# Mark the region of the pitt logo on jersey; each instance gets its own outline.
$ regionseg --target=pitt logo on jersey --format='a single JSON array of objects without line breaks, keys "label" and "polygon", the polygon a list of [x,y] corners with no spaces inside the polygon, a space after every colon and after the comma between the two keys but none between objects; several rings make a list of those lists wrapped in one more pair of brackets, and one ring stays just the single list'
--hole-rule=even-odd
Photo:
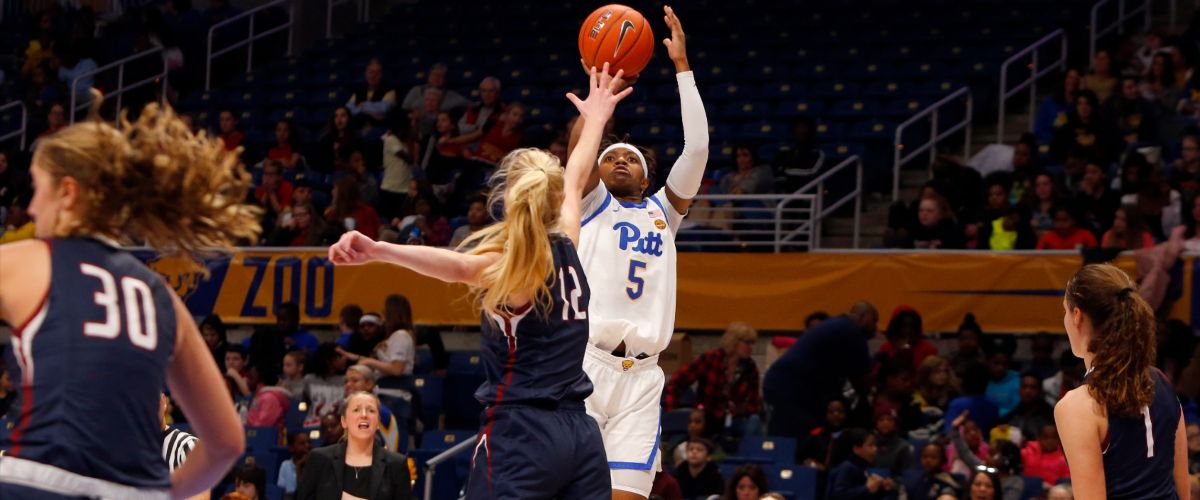
[{"label": "pitt logo on jersey", "polygon": [[650,231],[643,237],[640,229],[634,224],[627,222],[619,222],[613,226],[613,229],[619,233],[619,246],[621,250],[631,250],[635,252],[653,256],[662,256],[662,249],[663,241],[661,233]]}]

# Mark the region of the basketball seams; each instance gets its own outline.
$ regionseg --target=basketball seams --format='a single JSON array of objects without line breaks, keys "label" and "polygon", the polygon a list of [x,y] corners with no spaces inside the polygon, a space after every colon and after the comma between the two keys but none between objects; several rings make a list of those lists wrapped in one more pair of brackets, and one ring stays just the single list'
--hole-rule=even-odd
[{"label": "basketball seams", "polygon": [[[646,30],[645,28],[649,21],[643,16],[638,16],[642,18],[642,25],[637,28],[638,33],[628,46],[625,54],[621,55],[610,63],[611,68],[618,66],[633,53],[635,52],[643,34]],[[653,48],[651,48],[651,59],[653,54]]]}]

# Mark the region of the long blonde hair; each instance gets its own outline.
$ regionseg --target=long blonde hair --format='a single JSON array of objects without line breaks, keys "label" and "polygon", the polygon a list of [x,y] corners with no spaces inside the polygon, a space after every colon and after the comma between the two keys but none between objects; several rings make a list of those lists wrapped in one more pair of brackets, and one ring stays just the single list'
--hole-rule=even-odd
[{"label": "long blonde hair", "polygon": [[123,113],[118,127],[96,120],[72,125],[40,140],[35,154],[37,167],[51,175],[56,183],[65,177],[72,177],[80,186],[79,205],[67,219],[61,219],[54,232],[56,236],[97,235],[119,240],[127,237],[143,241],[165,253],[191,257],[202,249],[227,249],[242,239],[254,240],[260,232],[259,209],[243,203],[253,182],[234,152],[225,151],[221,139],[193,133],[170,109],[149,103],[132,124]]},{"label": "long blonde hair", "polygon": [[502,254],[500,259],[484,270],[474,291],[478,294],[481,310],[491,313],[503,314],[508,311],[506,299],[515,294],[528,294],[533,302],[544,309],[550,305],[549,282],[553,279],[554,265],[549,239],[550,233],[558,228],[564,187],[563,168],[556,157],[546,151],[533,148],[523,148],[511,152],[504,157],[491,181],[492,186],[488,201],[489,210],[495,214],[502,205],[504,217],[500,221],[473,234],[459,245],[459,249],[475,247],[468,252],[475,255],[493,252]]}]

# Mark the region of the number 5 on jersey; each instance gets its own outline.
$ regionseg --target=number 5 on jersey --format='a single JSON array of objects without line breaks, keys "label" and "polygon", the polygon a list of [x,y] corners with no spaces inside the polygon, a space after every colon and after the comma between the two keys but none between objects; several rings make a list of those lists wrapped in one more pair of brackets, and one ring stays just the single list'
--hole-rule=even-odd
[{"label": "number 5 on jersey", "polygon": [[646,262],[631,259],[629,264],[628,279],[630,286],[626,288],[627,294],[631,300],[637,300],[642,296],[644,289],[645,282],[643,278],[637,275],[639,270],[645,270],[647,266]]}]

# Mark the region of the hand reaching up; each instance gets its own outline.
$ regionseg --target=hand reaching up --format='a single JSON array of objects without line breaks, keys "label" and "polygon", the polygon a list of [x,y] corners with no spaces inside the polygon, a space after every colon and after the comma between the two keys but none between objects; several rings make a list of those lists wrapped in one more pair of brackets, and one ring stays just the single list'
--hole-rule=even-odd
[{"label": "hand reaching up", "polygon": [[613,113],[617,104],[632,92],[632,86],[618,92],[614,92],[617,85],[622,85],[623,70],[611,77],[608,73],[608,62],[599,72],[594,66],[589,73],[590,77],[589,92],[586,100],[582,100],[573,93],[568,93],[567,97],[577,108],[584,119],[589,122],[606,123]]}]

